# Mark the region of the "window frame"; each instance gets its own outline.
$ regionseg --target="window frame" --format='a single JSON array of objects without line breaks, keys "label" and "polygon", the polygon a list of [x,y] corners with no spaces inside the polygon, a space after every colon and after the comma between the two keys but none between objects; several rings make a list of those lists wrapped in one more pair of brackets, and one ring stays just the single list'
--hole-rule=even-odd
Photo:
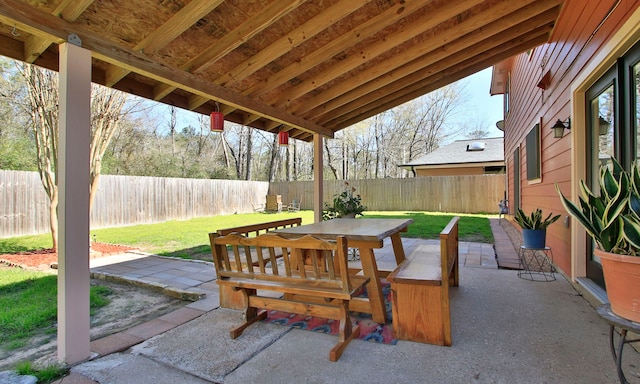
[{"label": "window frame", "polygon": [[527,180],[530,182],[541,181],[541,147],[540,128],[540,124],[536,123],[526,136],[525,140],[526,154],[526,168]]}]

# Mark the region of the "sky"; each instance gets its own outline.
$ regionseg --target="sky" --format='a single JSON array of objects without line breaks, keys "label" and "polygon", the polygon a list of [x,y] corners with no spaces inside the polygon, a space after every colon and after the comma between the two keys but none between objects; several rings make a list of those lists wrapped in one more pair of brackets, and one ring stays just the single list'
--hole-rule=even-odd
[{"label": "sky", "polygon": [[[485,127],[489,132],[488,138],[502,137],[504,133],[496,128],[496,122],[503,119],[503,95],[490,96],[490,86],[492,70],[491,67],[460,80],[465,84],[466,102],[461,106],[460,114],[464,115],[466,119],[475,119],[482,122],[481,126]],[[179,109],[178,116],[178,128],[190,125],[194,127],[198,126],[197,113]],[[156,112],[161,116],[159,123],[168,128],[169,114],[165,105],[158,104],[159,108]],[[450,140],[455,140],[466,139],[466,137],[455,137]]]},{"label": "sky", "polygon": [[466,111],[469,115],[482,121],[486,121],[487,128],[490,133],[488,137],[490,138],[503,136],[503,132],[498,129],[495,123],[503,119],[503,95],[490,96],[490,87],[492,71],[490,67],[459,81],[466,83],[467,101],[464,106]]}]

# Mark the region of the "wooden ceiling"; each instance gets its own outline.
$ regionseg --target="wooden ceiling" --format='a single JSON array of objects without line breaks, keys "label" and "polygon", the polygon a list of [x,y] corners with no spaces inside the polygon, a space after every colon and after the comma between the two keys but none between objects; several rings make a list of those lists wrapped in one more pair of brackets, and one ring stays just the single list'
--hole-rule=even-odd
[{"label": "wooden ceiling", "polygon": [[558,17],[563,0],[201,0],[0,0],[0,55],[58,70],[58,44],[69,40],[70,35],[77,35],[83,47],[93,52],[93,81],[153,100],[206,114],[219,108],[227,120],[271,132],[288,131],[291,137],[308,141],[317,133],[331,137],[337,131],[460,79],[547,41]]}]

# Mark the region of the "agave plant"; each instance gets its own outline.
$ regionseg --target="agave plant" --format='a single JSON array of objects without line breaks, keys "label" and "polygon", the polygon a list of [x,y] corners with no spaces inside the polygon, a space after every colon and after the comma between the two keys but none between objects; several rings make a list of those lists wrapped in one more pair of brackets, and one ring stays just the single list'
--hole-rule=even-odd
[{"label": "agave plant", "polygon": [[599,181],[600,191],[599,196],[592,192],[582,179],[580,183],[579,206],[566,198],[561,192],[556,182],[556,188],[563,205],[569,214],[581,223],[600,249],[604,251],[618,254],[640,256],[640,171],[638,163],[634,162],[630,171],[626,171],[615,158],[611,158],[613,167],[601,166]]},{"label": "agave plant", "polygon": [[548,226],[559,219],[561,215],[557,215],[552,217],[552,212],[543,220],[542,218],[543,214],[540,208],[537,209],[529,215],[525,214],[521,208],[518,208],[515,214],[514,220],[524,229],[541,230],[545,230]]}]

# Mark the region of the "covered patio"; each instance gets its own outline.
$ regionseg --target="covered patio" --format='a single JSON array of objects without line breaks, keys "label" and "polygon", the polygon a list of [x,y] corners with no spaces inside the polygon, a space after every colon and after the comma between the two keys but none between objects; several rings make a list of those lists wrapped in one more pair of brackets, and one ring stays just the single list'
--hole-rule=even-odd
[{"label": "covered patio", "polygon": [[[89,322],[88,211],[90,120],[90,85],[91,81],[154,100],[205,114],[222,111],[226,120],[314,143],[315,219],[321,221],[323,168],[322,139],[342,129],[548,41],[564,2],[560,0],[371,1],[367,0],[305,1],[242,1],[220,0],[164,1],[138,0],[132,1],[0,0],[0,54],[60,72],[59,225],[59,360],[72,364],[90,358]],[[516,309],[489,295],[488,303],[476,302],[504,311]],[[471,312],[457,321],[492,321]],[[406,349],[404,363],[423,369]],[[558,317],[553,325],[562,329],[571,325]],[[554,291],[532,301],[554,300]],[[467,332],[464,323],[456,324],[457,332]],[[565,9],[566,13],[576,12],[580,2],[573,2],[574,11]],[[496,343],[486,342],[483,347],[492,349]],[[446,364],[432,369],[451,370]],[[501,330],[492,329],[495,338]],[[533,335],[542,333],[534,327]]]},{"label": "covered patio", "polygon": [[[206,298],[188,305],[179,311],[92,343],[92,351],[101,354],[97,358],[74,367],[71,374],[63,383],[147,383],[151,384],[184,382],[195,383],[288,383],[292,382],[333,383],[617,383],[618,379],[608,347],[608,325],[560,274],[557,281],[542,283],[519,279],[515,270],[498,269],[490,260],[494,251],[490,244],[460,243],[460,286],[451,290],[453,346],[446,347],[403,341],[390,345],[354,340],[338,362],[331,363],[325,354],[335,342],[335,336],[263,323],[254,324],[237,340],[229,339],[228,330],[241,321],[239,312],[218,308],[217,292],[209,292]],[[495,219],[493,225],[498,252],[503,257],[515,257],[512,244]],[[638,372],[633,367],[637,357],[636,353],[625,352],[625,373],[632,383]],[[426,241],[406,239],[405,244],[409,250]],[[129,349],[127,345],[135,336],[148,339]],[[378,256],[381,260],[393,257],[388,246]],[[168,323],[179,323],[168,330]]]}]

